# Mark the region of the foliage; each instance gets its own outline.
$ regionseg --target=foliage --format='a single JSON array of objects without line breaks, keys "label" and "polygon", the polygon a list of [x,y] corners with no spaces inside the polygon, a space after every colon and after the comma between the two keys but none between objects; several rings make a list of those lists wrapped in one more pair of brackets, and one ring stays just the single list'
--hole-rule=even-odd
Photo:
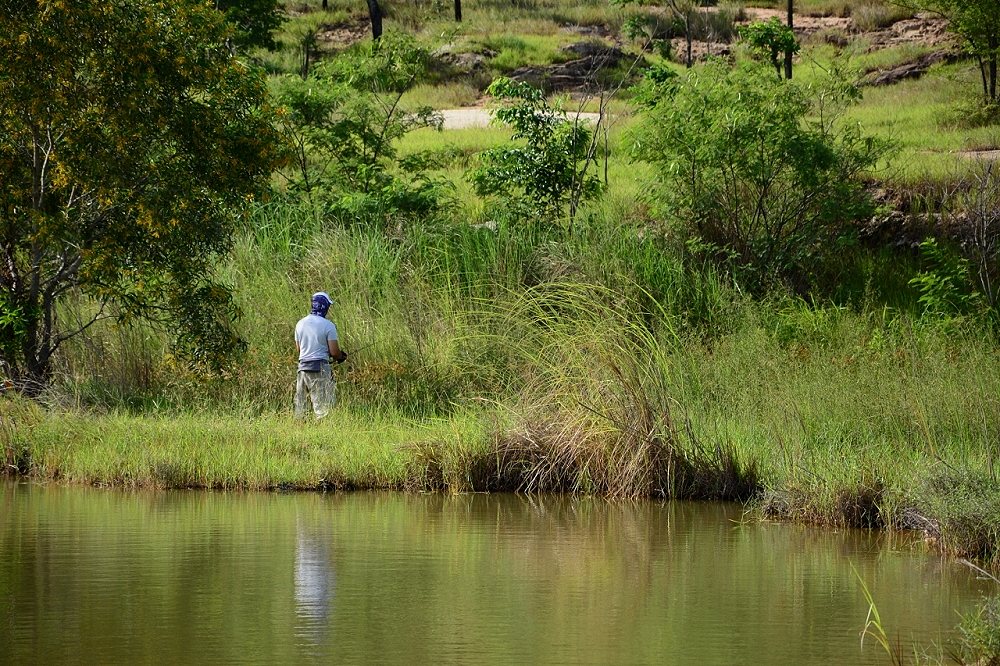
[{"label": "foliage", "polygon": [[1000,597],[991,597],[984,600],[974,612],[963,615],[960,627],[962,647],[959,662],[963,664],[993,666],[1000,664]]},{"label": "foliage", "polygon": [[968,314],[977,308],[982,302],[982,296],[973,289],[970,280],[970,262],[955,252],[951,252],[934,238],[928,238],[920,244],[921,254],[926,265],[925,269],[920,271],[908,283],[919,292],[918,303],[922,305],[926,314],[941,315]]},{"label": "foliage", "polygon": [[429,161],[418,155],[399,160],[395,143],[412,130],[424,127],[441,128],[443,119],[428,106],[408,111],[401,103],[402,96],[426,74],[430,59],[429,53],[410,38],[398,35],[385,35],[382,39],[321,63],[311,70],[307,78],[287,77],[282,80],[278,95],[285,108],[283,126],[295,150],[295,172],[288,174],[292,189],[315,203],[326,207],[333,215],[355,220],[386,219],[399,216],[423,216],[436,209],[442,202],[441,184],[425,176]]},{"label": "foliage", "polygon": [[700,254],[711,257],[755,290],[766,289],[780,279],[798,289],[808,286],[809,276],[842,233],[845,223],[868,213],[872,207],[860,178],[888,150],[887,142],[862,135],[858,126],[838,126],[839,110],[858,94],[854,87],[833,79],[817,90],[778,80],[760,66],[729,67],[716,63],[672,81],[661,76],[647,83],[638,97],[646,104],[643,121],[631,135],[633,155],[657,165],[663,182],[656,195],[664,213],[689,238],[696,238]]},{"label": "foliage", "polygon": [[[4,308],[0,330],[0,372],[15,379],[22,388],[37,390],[50,377],[52,357],[63,342],[112,314],[122,320],[141,318],[172,323],[184,353],[215,366],[240,347],[229,325],[234,313],[228,289],[211,280],[216,258],[229,247],[234,209],[264,183],[280,156],[263,80],[234,58],[225,46],[227,31],[219,14],[202,2],[141,0],[130,3],[17,3],[0,17],[0,50],[7,54],[0,62],[0,242],[0,301]],[[74,292],[89,296],[94,306],[60,314],[58,305]]]},{"label": "foliage", "polygon": [[784,59],[800,51],[800,45],[792,29],[783,23],[777,17],[773,17],[767,21],[757,21],[740,28],[740,35],[749,45],[752,52],[763,57],[767,58],[776,71],[777,75],[781,78],[784,65]]},{"label": "foliage", "polygon": [[570,120],[563,107],[550,105],[540,90],[528,84],[498,77],[485,92],[501,103],[495,112],[495,119],[513,128],[513,139],[524,143],[502,146],[480,153],[480,165],[468,174],[478,194],[519,199],[539,214],[553,218],[561,216],[568,205],[568,217],[572,222],[580,202],[597,196],[601,190],[600,179],[589,169],[594,163],[594,146],[591,131],[578,120]]},{"label": "foliage", "polygon": [[279,0],[214,0],[216,8],[221,11],[236,30],[234,45],[241,49],[260,47],[272,50],[277,47],[272,34],[281,26],[283,19],[283,11]]},{"label": "foliage", "polygon": [[671,59],[672,44],[669,38],[669,29],[665,29],[662,24],[665,20],[657,14],[651,12],[635,14],[623,22],[621,30],[623,34],[631,40],[639,40],[644,48],[651,47],[664,59]]},{"label": "foliage", "polygon": [[937,12],[949,18],[949,28],[962,38],[966,51],[979,61],[982,74],[982,81],[984,98],[991,104],[997,103],[997,65],[1000,54],[1000,7],[995,0],[913,0],[913,5],[918,8]]},{"label": "foliage", "polygon": [[956,208],[965,214],[972,237],[967,247],[979,289],[989,306],[995,308],[1000,300],[1000,175],[996,171],[996,162],[990,161],[973,166],[955,197]]},{"label": "foliage", "polygon": [[[655,46],[658,41],[668,40],[678,32],[684,36],[686,45],[685,56],[685,65],[690,68],[693,64],[692,47],[693,40],[699,37],[715,38],[714,31],[710,27],[701,34],[697,34],[700,24],[708,23],[699,10],[702,0],[667,0],[664,4],[670,24],[661,27],[658,17],[650,14],[637,16],[629,20],[623,27],[625,34],[632,38],[645,34]],[[612,0],[612,4],[619,6],[628,6],[637,0]],[[669,43],[658,47],[664,56],[670,51]]]}]

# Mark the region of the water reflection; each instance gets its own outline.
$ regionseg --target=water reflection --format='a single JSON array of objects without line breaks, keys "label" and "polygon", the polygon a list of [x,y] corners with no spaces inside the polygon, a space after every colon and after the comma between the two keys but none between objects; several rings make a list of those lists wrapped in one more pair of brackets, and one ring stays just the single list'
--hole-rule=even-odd
[{"label": "water reflection", "polygon": [[983,588],[963,566],[925,554],[919,543],[872,533],[819,530],[793,525],[743,523],[739,506],[719,504],[608,503],[600,500],[496,495],[314,494],[135,493],[0,483],[0,663],[38,662],[277,663],[451,663],[860,664],[885,662],[875,647],[859,648],[867,607],[851,565],[868,584],[890,633],[905,645],[946,640],[960,610],[971,609]]},{"label": "water reflection", "polygon": [[[294,583],[295,609],[297,618],[295,633],[306,647],[322,648],[326,642],[329,620],[332,609],[335,590],[335,574],[329,554],[329,550],[319,534],[306,529],[297,519],[295,550]],[[314,654],[322,654],[322,651],[313,651]]]}]

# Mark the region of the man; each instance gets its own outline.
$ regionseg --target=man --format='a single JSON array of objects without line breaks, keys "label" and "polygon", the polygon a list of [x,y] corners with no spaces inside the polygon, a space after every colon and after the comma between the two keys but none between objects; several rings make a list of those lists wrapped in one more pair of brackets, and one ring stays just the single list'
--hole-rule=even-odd
[{"label": "man", "polygon": [[326,316],[332,301],[326,292],[318,292],[311,297],[311,313],[297,322],[294,335],[299,360],[298,367],[295,400],[295,415],[297,419],[304,419],[306,410],[306,396],[310,397],[317,420],[325,417],[336,402],[336,388],[330,365],[331,358],[339,363],[346,361],[347,354],[339,348],[337,328],[333,322],[327,320]]}]

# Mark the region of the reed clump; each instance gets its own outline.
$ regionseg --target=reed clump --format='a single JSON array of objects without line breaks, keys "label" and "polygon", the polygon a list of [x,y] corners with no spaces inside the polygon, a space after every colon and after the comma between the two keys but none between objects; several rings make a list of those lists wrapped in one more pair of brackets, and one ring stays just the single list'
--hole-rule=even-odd
[{"label": "reed clump", "polygon": [[990,475],[968,469],[945,467],[935,471],[925,479],[919,496],[915,497],[910,519],[944,550],[957,556],[972,559],[993,567],[1000,564],[1000,484]]},{"label": "reed clump", "polygon": [[745,499],[757,491],[757,468],[754,460],[740,460],[731,446],[705,446],[695,434],[672,379],[672,353],[677,340],[668,315],[658,319],[661,324],[653,325],[641,316],[642,299],[630,300],[596,286],[566,281],[527,291],[503,312],[504,329],[514,330],[514,353],[518,358],[523,380],[518,399],[510,409],[516,416],[514,426],[498,437],[495,452],[500,477],[516,481],[518,490],[583,492],[615,497],[705,498]]},{"label": "reed clump", "polygon": [[30,436],[31,428],[43,418],[43,411],[37,403],[14,394],[0,394],[0,449],[3,454],[0,458],[3,468],[2,473],[9,475],[28,475],[32,470],[32,452]]},{"label": "reed clump", "polygon": [[[983,600],[973,612],[963,615],[959,628],[961,636],[961,645],[950,656],[955,663],[972,666],[1000,666],[1000,597],[994,596]],[[1000,581],[995,580],[999,586]]]}]

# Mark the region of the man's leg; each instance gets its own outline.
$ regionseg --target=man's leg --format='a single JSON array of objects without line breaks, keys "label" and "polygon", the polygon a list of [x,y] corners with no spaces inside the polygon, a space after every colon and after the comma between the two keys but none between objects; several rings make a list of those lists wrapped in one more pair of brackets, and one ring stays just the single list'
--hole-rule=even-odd
[{"label": "man's leg", "polygon": [[299,370],[297,373],[295,394],[294,403],[294,413],[296,419],[301,420],[305,419],[306,410],[307,392],[308,394],[307,377],[308,373]]},{"label": "man's leg", "polygon": [[333,381],[331,367],[326,366],[318,373],[314,373],[313,381],[310,386],[310,394],[317,419],[324,418],[333,406],[335,402],[335,385]]}]

